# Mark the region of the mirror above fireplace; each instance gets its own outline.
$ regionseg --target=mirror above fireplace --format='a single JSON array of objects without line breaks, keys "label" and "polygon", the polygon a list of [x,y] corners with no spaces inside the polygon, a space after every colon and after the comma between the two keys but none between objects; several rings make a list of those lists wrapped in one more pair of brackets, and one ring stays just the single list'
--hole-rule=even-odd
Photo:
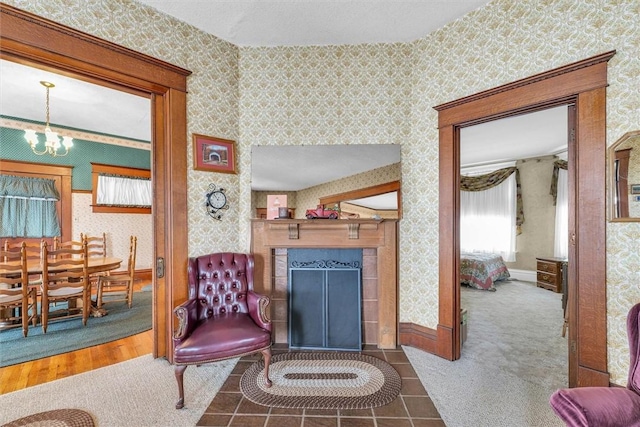
[{"label": "mirror above fireplace", "polygon": [[[386,200],[391,200],[393,206],[388,208],[397,213],[393,217],[397,218],[399,188],[387,188],[382,185],[391,182],[400,182],[400,146],[396,144],[360,144],[356,145],[273,146],[252,146],[252,171],[251,175],[252,203],[257,212],[266,206],[267,194],[281,194],[287,196],[296,218],[304,218],[305,209],[312,209],[328,197],[344,194],[358,196],[339,200],[331,200],[331,207],[344,201],[357,198],[356,205],[361,206],[363,218],[370,218],[377,212],[371,206],[377,206]],[[378,192],[370,193],[357,191],[377,187],[382,189]],[[388,196],[393,191],[392,198]],[[387,197],[380,197],[385,193]]]}]

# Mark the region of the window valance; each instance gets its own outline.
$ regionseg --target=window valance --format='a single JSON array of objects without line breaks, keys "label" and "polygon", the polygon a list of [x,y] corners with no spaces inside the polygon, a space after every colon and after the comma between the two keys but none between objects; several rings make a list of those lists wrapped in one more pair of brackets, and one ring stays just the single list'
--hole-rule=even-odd
[{"label": "window valance", "polygon": [[550,194],[553,198],[553,204],[556,205],[558,190],[558,177],[560,169],[564,170],[568,170],[568,162],[565,160],[554,160],[554,166],[551,184]]},{"label": "window valance", "polygon": [[54,180],[50,179],[24,177],[8,175],[0,175],[0,197],[5,198],[31,199],[38,200],[50,200],[57,201],[61,199],[55,185]]},{"label": "window valance", "polygon": [[104,175],[100,174],[98,177],[97,200],[98,205],[120,206],[127,207],[151,207],[152,203],[152,195],[153,191],[150,178],[134,177],[126,177],[114,175]]},{"label": "window valance", "polygon": [[524,217],[520,178],[518,169],[515,167],[511,167],[501,169],[485,174],[477,176],[461,176],[460,181],[460,187],[461,191],[484,191],[492,188],[502,183],[510,176],[515,173],[516,185],[516,224],[519,235],[521,231],[521,227],[524,222]]}]

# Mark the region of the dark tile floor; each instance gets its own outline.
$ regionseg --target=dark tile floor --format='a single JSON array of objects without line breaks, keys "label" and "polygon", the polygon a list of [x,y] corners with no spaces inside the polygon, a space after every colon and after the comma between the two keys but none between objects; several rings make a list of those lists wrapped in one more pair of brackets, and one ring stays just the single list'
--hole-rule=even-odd
[{"label": "dark tile floor", "polygon": [[[239,381],[244,371],[261,356],[249,356],[240,360],[197,424],[197,426],[280,427],[441,427],[445,425],[433,403],[429,397],[401,348],[393,350],[381,350],[368,345],[362,353],[377,357],[390,363],[402,377],[402,388],[399,396],[392,402],[387,405],[371,409],[349,410],[319,410],[274,408],[257,405],[245,399],[239,389]],[[274,346],[273,354],[289,351],[285,346]]]}]

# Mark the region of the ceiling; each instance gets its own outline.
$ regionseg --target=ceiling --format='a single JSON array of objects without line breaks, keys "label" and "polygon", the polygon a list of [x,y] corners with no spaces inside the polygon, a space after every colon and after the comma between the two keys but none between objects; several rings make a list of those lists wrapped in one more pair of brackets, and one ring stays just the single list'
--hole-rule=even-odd
[{"label": "ceiling", "polygon": [[[488,2],[476,0],[458,1],[319,1],[311,0],[289,1],[219,1],[185,0],[177,1],[141,0],[146,4],[172,15],[220,38],[241,46],[308,45],[349,44],[387,42],[407,42],[422,37]],[[150,103],[148,99],[0,59],[0,115],[19,117],[42,122],[45,118],[45,88],[38,83],[43,80],[56,84],[50,93],[50,120],[52,124],[141,140],[150,141]],[[304,188],[390,164],[391,160],[400,161],[385,150],[399,146],[378,145],[340,146],[317,146],[311,156],[294,155],[293,150],[286,155],[272,154],[263,159],[253,156],[252,185],[255,189],[283,190]],[[461,129],[462,165],[479,164],[494,160],[496,151],[503,160],[533,157],[559,152],[566,143],[566,108],[562,107],[533,114],[488,123]],[[318,165],[332,165],[312,173]]]},{"label": "ceiling", "polygon": [[150,119],[151,108],[149,99],[112,89],[9,61],[0,60],[0,115],[21,118],[41,122],[45,121],[46,88],[38,82],[47,81],[56,85],[50,89],[50,124],[146,141],[150,141],[151,130]]},{"label": "ceiling", "polygon": [[410,42],[423,37],[441,27],[488,3],[488,0],[387,0],[361,1],[339,0],[326,1],[312,0],[275,1],[267,0],[240,1],[220,0],[209,1],[199,0],[137,0],[143,3],[236,45],[253,47],[264,46],[350,45],[368,43]]}]

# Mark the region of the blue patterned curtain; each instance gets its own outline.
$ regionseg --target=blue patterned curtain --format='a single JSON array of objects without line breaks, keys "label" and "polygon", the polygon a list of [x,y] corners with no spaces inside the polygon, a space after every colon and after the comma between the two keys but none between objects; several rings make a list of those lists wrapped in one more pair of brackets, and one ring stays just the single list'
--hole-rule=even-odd
[{"label": "blue patterned curtain", "polygon": [[0,175],[0,237],[14,237],[35,238],[61,236],[60,223],[55,203],[60,199],[54,180],[48,179],[24,177],[5,175]]}]

